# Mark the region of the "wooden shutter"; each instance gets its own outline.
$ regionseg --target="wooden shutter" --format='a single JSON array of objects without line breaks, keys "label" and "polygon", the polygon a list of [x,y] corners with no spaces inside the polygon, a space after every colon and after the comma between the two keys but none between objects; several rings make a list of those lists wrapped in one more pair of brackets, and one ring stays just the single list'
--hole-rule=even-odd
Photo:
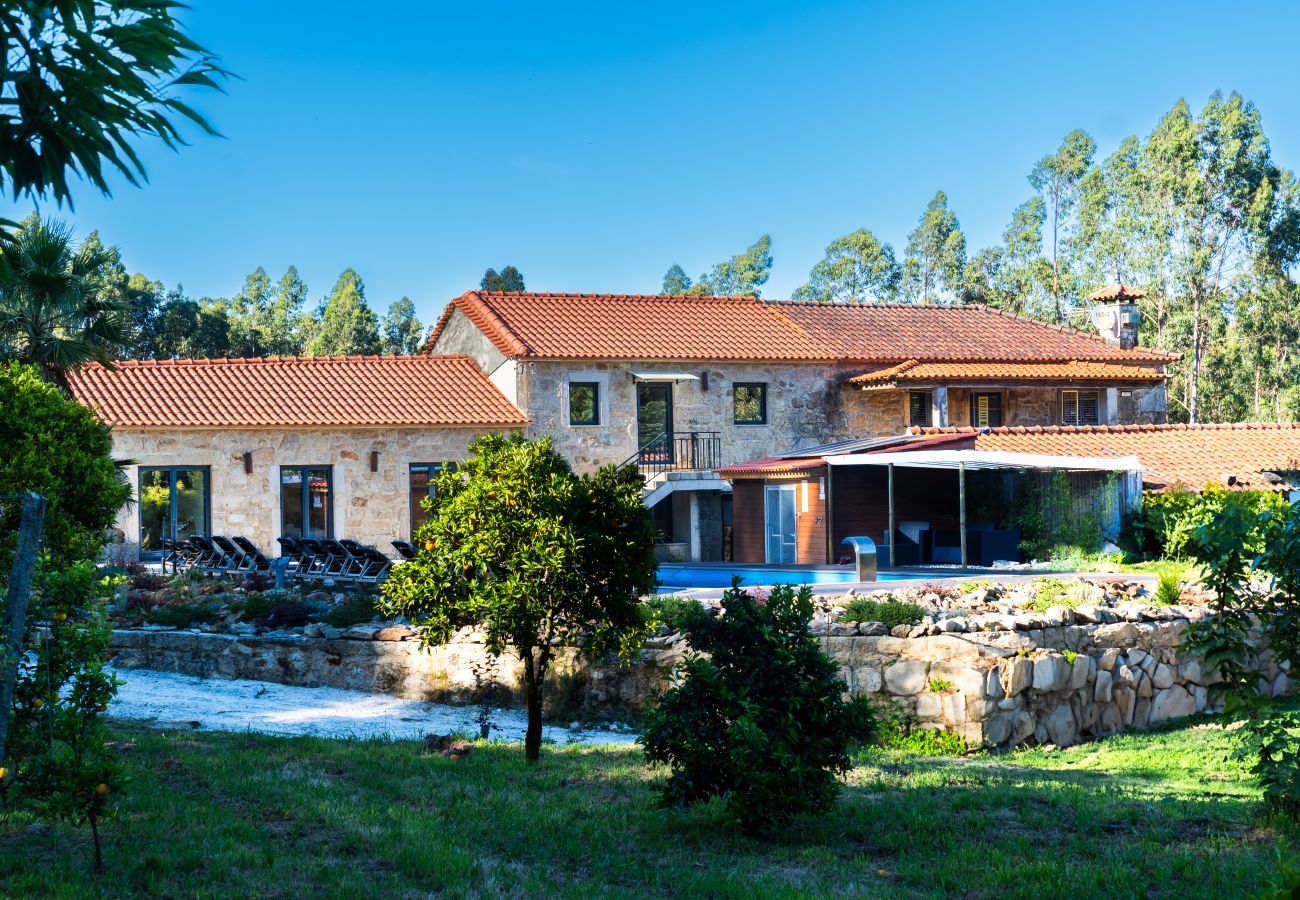
[{"label": "wooden shutter", "polygon": [[1079,408],[1078,413],[1080,425],[1098,425],[1098,391],[1089,392],[1079,392],[1078,397]]},{"label": "wooden shutter", "polygon": [[909,393],[909,424],[915,426],[929,427],[932,423],[931,414],[931,395],[927,392],[914,391]]}]

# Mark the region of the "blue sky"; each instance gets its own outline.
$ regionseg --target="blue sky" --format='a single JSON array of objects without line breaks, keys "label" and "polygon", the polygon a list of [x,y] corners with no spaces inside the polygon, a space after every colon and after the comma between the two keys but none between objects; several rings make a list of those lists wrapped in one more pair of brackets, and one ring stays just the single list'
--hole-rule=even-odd
[{"label": "blue sky", "polygon": [[195,95],[226,139],[195,138],[179,153],[148,147],[149,184],[140,191],[123,183],[108,199],[80,189],[71,218],[81,236],[94,227],[122,248],[127,266],[197,295],[231,295],[259,263],[275,278],[291,263],[298,265],[316,302],[347,265],[358,269],[377,310],[408,294],[427,323],[452,296],[476,285],[485,267],[515,264],[538,290],[655,292],[668,265],[678,261],[693,276],[769,232],[776,264],[764,295],[788,297],[832,239],[863,225],[899,248],[934,190],[945,189],[973,249],[997,241],[1014,207],[1028,197],[1028,169],[1073,127],[1088,129],[1106,154],[1128,133],[1145,134],[1180,96],[1199,109],[1213,89],[1239,90],[1259,106],[1278,161],[1300,168],[1300,68],[1293,44],[1300,29],[1300,3],[1158,4],[837,3],[471,4],[192,0],[188,29],[239,75],[226,96]]}]

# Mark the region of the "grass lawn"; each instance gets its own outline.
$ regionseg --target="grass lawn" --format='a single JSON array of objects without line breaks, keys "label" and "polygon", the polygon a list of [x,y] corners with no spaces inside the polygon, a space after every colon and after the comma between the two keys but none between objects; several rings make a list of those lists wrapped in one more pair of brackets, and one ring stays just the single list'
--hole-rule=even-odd
[{"label": "grass lawn", "polygon": [[0,811],[0,896],[235,896],[620,895],[791,896],[825,895],[1008,897],[1239,897],[1258,891],[1274,874],[1274,848],[1297,832],[1263,820],[1257,789],[1236,761],[1224,761],[1231,742],[1224,730],[1203,725],[1111,739],[1065,751],[944,759],[875,752],[863,755],[830,815],[801,823],[782,839],[763,843],[739,836],[717,805],[684,813],[655,809],[653,790],[663,776],[646,768],[637,749],[546,748],[541,765],[528,768],[518,745],[479,745],[465,762],[426,756],[417,742],[355,741],[162,731],[121,724],[117,729],[133,781],[106,833],[107,873],[89,874],[90,846],[84,829],[29,830],[27,817]]}]

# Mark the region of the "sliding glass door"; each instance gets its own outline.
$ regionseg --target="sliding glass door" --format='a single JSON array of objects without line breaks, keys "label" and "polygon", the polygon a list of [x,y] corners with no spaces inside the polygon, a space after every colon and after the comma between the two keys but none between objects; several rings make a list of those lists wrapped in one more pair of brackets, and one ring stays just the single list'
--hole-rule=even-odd
[{"label": "sliding glass door", "polygon": [[139,473],[140,547],[143,556],[161,555],[163,540],[183,540],[192,534],[209,534],[210,506],[209,471],[207,467],[140,467]]},{"label": "sliding glass door", "polygon": [[332,489],[331,468],[327,466],[312,467],[281,467],[280,472],[282,535],[291,538],[332,538]]}]

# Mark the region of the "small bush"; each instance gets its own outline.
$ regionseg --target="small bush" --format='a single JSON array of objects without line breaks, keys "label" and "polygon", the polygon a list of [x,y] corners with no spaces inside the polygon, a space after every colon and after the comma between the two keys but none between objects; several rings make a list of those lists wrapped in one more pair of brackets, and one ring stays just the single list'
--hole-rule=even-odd
[{"label": "small bush", "polygon": [[205,604],[184,604],[154,607],[146,615],[146,621],[151,624],[181,628],[188,628],[199,623],[211,623],[219,617],[217,604],[207,603]]},{"label": "small bush", "polygon": [[158,591],[169,587],[171,583],[169,577],[156,573],[151,572],[147,571],[134,574],[130,577],[129,585],[133,589],[151,591]]},{"label": "small bush", "polygon": [[1070,665],[1074,664],[1079,655],[1077,652],[1069,649],[1062,650],[1062,654],[1066,660]]},{"label": "small bush", "polygon": [[665,625],[675,631],[682,631],[694,617],[704,614],[704,608],[699,602],[690,598],[668,595],[656,596],[645,599],[642,605],[648,626]]},{"label": "small bush", "polygon": [[282,601],[277,603],[266,620],[266,624],[273,627],[300,627],[308,623],[313,611],[304,603],[297,601]]},{"label": "small bush", "polygon": [[881,749],[923,756],[960,756],[966,753],[969,749],[964,739],[954,733],[939,730],[915,728],[895,728],[884,731],[875,745]]},{"label": "small bush", "polygon": [[349,594],[342,602],[325,613],[320,618],[320,622],[333,627],[342,628],[370,622],[377,613],[375,596],[366,594]]},{"label": "small bush", "polygon": [[251,572],[241,581],[240,588],[245,592],[263,592],[269,590],[274,584],[274,579],[269,573],[259,572]]},{"label": "small bush", "polygon": [[865,695],[846,702],[835,663],[824,655],[808,629],[814,610],[810,588],[774,587],[763,604],[739,586],[725,592],[721,616],[700,616],[688,623],[686,634],[694,654],[678,667],[675,682],[647,714],[642,743],[651,762],[670,765],[672,773],[661,794],[665,805],[688,806],[715,798],[724,798],[729,813],[750,833],[772,834],[801,813],[825,811],[840,787],[837,777],[851,768],[850,744],[871,738],[875,718]]},{"label": "small bush", "polygon": [[247,595],[241,600],[234,601],[231,605],[237,616],[240,620],[256,624],[265,624],[272,613],[283,601],[282,595],[274,594],[258,594],[256,595]]},{"label": "small bush", "polygon": [[929,688],[932,693],[946,693],[955,690],[955,684],[949,680],[936,678],[929,681]]},{"label": "small bush", "polygon": [[844,607],[843,620],[851,622],[881,622],[891,629],[899,625],[917,625],[926,614],[924,609],[916,604],[893,601],[877,601],[864,598],[856,598]]},{"label": "small bush", "polygon": [[1179,603],[1182,597],[1182,584],[1179,572],[1166,570],[1157,574],[1157,582],[1153,601],[1155,605],[1167,606]]},{"label": "small bush", "polygon": [[1073,608],[1085,603],[1091,598],[1091,587],[1083,581],[1067,582],[1058,578],[1040,576],[1031,583],[1034,591],[1033,597],[1024,605],[1028,610],[1042,613],[1054,606],[1064,606]]}]

